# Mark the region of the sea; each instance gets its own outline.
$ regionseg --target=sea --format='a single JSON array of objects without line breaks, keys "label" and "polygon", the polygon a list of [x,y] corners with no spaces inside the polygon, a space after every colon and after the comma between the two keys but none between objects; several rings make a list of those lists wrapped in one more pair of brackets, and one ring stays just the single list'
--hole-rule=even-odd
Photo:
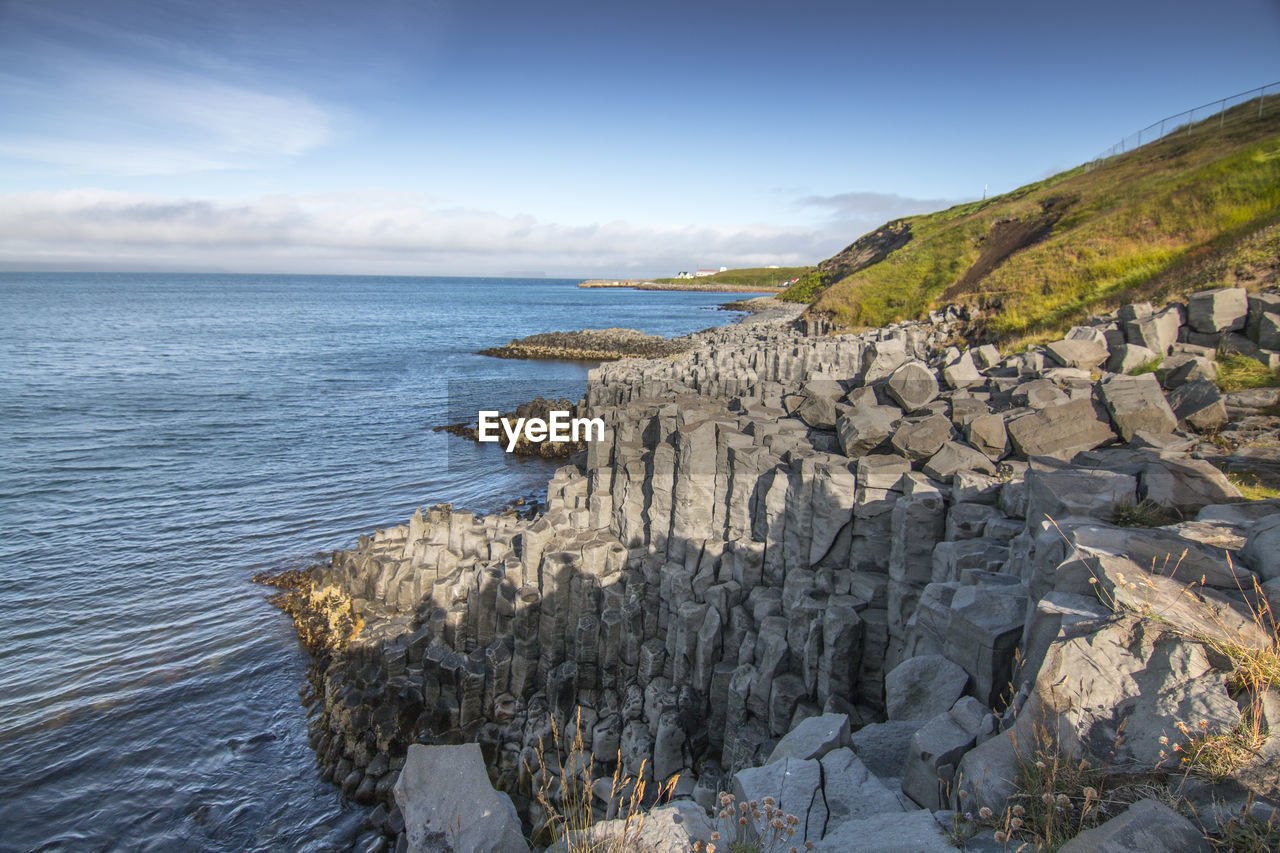
[{"label": "sea", "polygon": [[249,582],[257,572],[305,567],[333,549],[353,546],[358,534],[405,522],[416,507],[444,503],[489,512],[516,498],[543,493],[557,462],[520,458],[435,431],[454,410],[483,405],[506,411],[533,396],[581,397],[590,364],[501,360],[474,352],[537,332],[620,326],[673,336],[728,322],[722,294],[577,288],[575,280],[478,278],[131,274],[0,273],[0,850],[346,850],[368,814],[319,779],[299,697],[308,661],[286,617],[266,603],[267,588]]}]

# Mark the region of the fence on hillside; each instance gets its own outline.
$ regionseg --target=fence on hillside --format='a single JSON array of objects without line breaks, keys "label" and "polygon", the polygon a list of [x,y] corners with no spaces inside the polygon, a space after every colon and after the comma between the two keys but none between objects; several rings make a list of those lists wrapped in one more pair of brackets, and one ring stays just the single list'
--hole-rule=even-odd
[{"label": "fence on hillside", "polygon": [[1188,135],[1209,130],[1222,130],[1229,126],[1280,113],[1280,81],[1233,95],[1169,116],[1125,137],[1090,161],[1086,168],[1091,168],[1111,157],[1152,142],[1179,134]]}]

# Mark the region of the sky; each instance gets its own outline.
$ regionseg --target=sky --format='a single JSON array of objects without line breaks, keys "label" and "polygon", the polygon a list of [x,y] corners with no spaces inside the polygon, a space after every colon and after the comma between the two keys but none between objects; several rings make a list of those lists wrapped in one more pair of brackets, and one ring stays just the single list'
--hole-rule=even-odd
[{"label": "sky", "polygon": [[1087,161],[1127,134],[1184,109],[1280,80],[1280,0],[1248,0],[1212,5],[1186,0],[1078,0],[1074,4],[920,0],[911,3],[618,0],[288,0],[0,0],[0,269],[198,271],[428,275],[654,276],[707,267],[814,264],[886,221],[1009,190]]}]

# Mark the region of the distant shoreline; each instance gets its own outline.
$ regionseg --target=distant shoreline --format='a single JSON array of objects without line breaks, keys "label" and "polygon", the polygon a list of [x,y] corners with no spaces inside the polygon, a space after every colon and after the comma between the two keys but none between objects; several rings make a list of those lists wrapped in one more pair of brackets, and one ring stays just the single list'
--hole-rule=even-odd
[{"label": "distant shoreline", "polygon": [[777,287],[751,286],[708,282],[700,283],[695,279],[687,282],[667,283],[641,279],[631,280],[607,280],[598,279],[579,282],[579,288],[629,288],[639,290],[710,292],[777,294],[785,288]]}]

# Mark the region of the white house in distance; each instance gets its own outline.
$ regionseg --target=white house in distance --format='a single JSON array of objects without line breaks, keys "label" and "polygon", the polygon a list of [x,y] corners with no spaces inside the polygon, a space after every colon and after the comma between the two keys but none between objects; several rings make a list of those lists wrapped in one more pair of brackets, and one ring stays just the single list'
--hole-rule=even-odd
[{"label": "white house in distance", "polygon": [[699,269],[694,272],[693,277],[701,277],[713,275],[719,272],[723,272],[727,270],[727,267],[721,266],[718,270],[714,269]]}]

